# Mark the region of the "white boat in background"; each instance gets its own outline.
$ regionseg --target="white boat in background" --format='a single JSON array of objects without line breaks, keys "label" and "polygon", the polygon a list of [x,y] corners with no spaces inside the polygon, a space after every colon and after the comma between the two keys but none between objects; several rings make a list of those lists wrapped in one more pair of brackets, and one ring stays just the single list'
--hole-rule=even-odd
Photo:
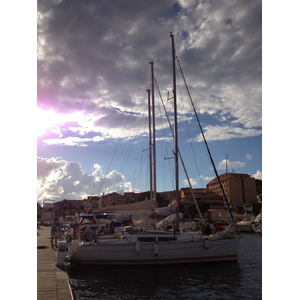
[{"label": "white boat in background", "polygon": [[117,212],[119,211],[124,212],[135,212],[140,211],[138,212],[150,211],[156,209],[156,202],[153,200],[146,200],[148,199],[141,201],[132,203],[117,205],[113,205],[99,208],[97,211],[102,212],[108,212],[106,211]]},{"label": "white boat in background", "polygon": [[[240,238],[234,226],[230,224],[224,231],[213,234],[204,234],[200,231],[179,231],[179,189],[178,162],[179,152],[178,147],[177,124],[176,84],[175,75],[175,58],[174,37],[171,32],[172,44],[173,76],[174,126],[174,139],[175,143],[174,150],[176,189],[175,194],[176,212],[157,224],[154,229],[150,229],[145,226],[129,226],[114,228],[111,225],[117,211],[115,211],[105,214],[110,210],[106,207],[101,213],[105,220],[105,228],[100,216],[95,215],[85,227],[83,232],[79,230],[79,236],[71,242],[70,249],[65,261],[76,264],[123,265],[138,265],[173,264],[197,262],[238,260],[238,251]],[[150,215],[145,211],[146,216],[155,220],[155,214],[157,215],[165,213],[163,209],[152,210]],[[153,61],[152,64],[152,95],[154,94],[153,89]],[[148,90],[148,99],[150,99],[150,90]],[[231,211],[230,212],[233,222],[233,217]],[[228,205],[226,196],[224,197]]]},{"label": "white boat in background", "polygon": [[258,233],[262,233],[262,211],[260,214],[256,216],[254,220],[252,225],[253,229],[254,232]]},{"label": "white boat in background", "polygon": [[236,223],[236,227],[238,231],[253,232],[254,230],[252,224],[253,226],[254,219],[253,212],[253,208],[251,204],[245,204],[244,207],[243,211],[244,213],[241,220]]},{"label": "white boat in background", "polygon": [[252,232],[254,231],[253,226],[254,217],[249,217],[251,218],[246,218],[241,221],[238,221],[236,224],[236,229],[239,231]]},{"label": "white boat in background", "polygon": [[[231,224],[232,220],[231,221],[231,216],[230,211],[229,211],[226,209],[209,209],[208,212],[208,222],[211,223],[216,223],[220,224],[227,225]],[[244,216],[241,214],[236,213],[232,212],[232,215],[235,223],[242,219]]]}]

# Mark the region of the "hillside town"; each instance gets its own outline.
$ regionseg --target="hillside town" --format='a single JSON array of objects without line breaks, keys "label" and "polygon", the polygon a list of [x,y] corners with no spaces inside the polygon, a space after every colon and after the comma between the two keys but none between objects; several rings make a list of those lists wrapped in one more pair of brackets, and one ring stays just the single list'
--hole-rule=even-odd
[{"label": "hillside town", "polygon": [[[252,204],[254,214],[259,214],[262,202],[262,181],[255,179],[247,174],[225,173],[219,176],[227,198],[233,211],[237,213],[242,213],[245,205]],[[58,217],[74,216],[75,214],[96,212],[100,208],[137,202],[142,201],[146,199],[150,199],[150,191],[138,193],[130,192],[126,192],[122,195],[115,192],[101,196],[96,196],[92,195],[82,200],[70,200],[66,199],[56,202],[53,201],[54,208],[51,213]],[[204,215],[209,210],[216,209],[222,209],[226,208],[220,187],[216,178],[207,184],[206,188],[196,188],[192,190],[200,209]],[[181,188],[180,193],[180,202],[179,209],[183,214],[185,218],[190,219],[197,218],[198,216],[191,189],[189,188]],[[164,191],[157,194],[157,207],[167,206],[174,200],[174,191]],[[37,207],[37,219],[43,222],[42,217],[42,212],[47,208],[38,202]]]}]

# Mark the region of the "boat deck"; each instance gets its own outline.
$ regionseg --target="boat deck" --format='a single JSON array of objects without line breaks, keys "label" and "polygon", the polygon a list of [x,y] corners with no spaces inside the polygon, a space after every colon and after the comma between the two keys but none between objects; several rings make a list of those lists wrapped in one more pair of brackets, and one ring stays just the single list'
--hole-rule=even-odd
[{"label": "boat deck", "polygon": [[72,300],[73,298],[67,275],[63,268],[56,267],[56,259],[57,251],[51,248],[50,231],[50,226],[42,226],[36,231],[38,232],[37,241],[37,247],[47,246],[48,248],[37,249],[37,300]]}]

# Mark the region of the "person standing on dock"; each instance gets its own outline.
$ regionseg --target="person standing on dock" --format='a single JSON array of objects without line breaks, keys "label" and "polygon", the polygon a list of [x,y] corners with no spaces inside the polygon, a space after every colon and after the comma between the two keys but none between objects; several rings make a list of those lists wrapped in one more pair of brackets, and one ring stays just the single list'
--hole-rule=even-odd
[{"label": "person standing on dock", "polygon": [[58,231],[58,218],[56,217],[54,217],[53,221],[51,223],[51,247],[54,247],[53,243],[53,239],[55,242],[55,247],[58,247],[57,243]]}]

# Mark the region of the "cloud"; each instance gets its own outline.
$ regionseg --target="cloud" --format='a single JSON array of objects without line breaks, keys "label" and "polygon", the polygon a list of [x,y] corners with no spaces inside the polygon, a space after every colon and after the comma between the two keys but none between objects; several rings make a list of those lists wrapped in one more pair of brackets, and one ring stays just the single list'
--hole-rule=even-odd
[{"label": "cloud", "polygon": [[215,177],[212,177],[200,175],[200,178],[204,180],[209,181],[213,180]]},{"label": "cloud", "polygon": [[[197,180],[192,178],[189,178],[189,180],[192,186],[198,185],[197,184]],[[183,182],[185,186],[189,186],[189,183],[187,179],[186,179],[184,180],[183,181]]]},{"label": "cloud", "polygon": [[65,161],[60,158],[61,157],[53,158],[44,158],[38,157],[37,160],[37,179],[42,181],[50,175],[53,170],[55,170],[59,169],[65,165]]},{"label": "cloud", "polygon": [[[239,127],[235,127],[226,125],[221,126],[217,125],[215,126],[209,125],[203,128],[204,132],[205,138],[207,141],[228,140],[238,138],[242,138],[258,136],[262,134],[262,130],[253,128],[252,129],[248,129]],[[191,140],[199,142],[203,141],[202,137],[203,136],[199,134],[195,139]]]},{"label": "cloud", "polygon": [[252,160],[253,158],[253,156],[251,154],[247,153],[246,156],[247,160]]},{"label": "cloud", "polygon": [[254,177],[256,179],[262,180],[262,172],[259,170],[257,170],[257,172],[251,176]]},{"label": "cloud", "polygon": [[[198,1],[190,0],[170,1],[78,1],[52,1],[40,0],[38,4],[38,62],[37,66],[38,78],[38,107],[43,110],[50,110],[62,116],[79,112],[87,118],[74,120],[72,126],[64,126],[64,130],[53,130],[58,139],[45,139],[47,144],[75,145],[84,146],[88,142],[98,142],[92,135],[105,139],[120,137],[125,139],[144,134],[143,126],[147,126],[145,120],[147,115],[146,90],[149,86],[149,60],[153,57],[156,77],[164,99],[171,90],[170,81],[170,28],[175,34],[177,54],[188,82],[197,111],[214,117],[218,123],[211,126],[204,126],[209,140],[220,140],[261,135],[261,1]],[[187,100],[183,102],[182,107],[185,112],[192,112]],[[172,113],[172,108],[170,104],[167,108]],[[178,86],[183,88],[182,79]],[[163,114],[158,111],[158,118]]]},{"label": "cloud", "polygon": [[[227,167],[230,167],[235,170],[236,169],[244,168],[246,165],[245,163],[238,161],[231,161],[228,163],[227,161]],[[222,160],[222,161],[218,163],[217,168],[217,169],[222,170],[226,170],[226,159]]]},{"label": "cloud", "polygon": [[48,145],[52,145],[71,146],[75,146],[86,147],[88,142],[98,142],[102,140],[104,140],[104,138],[99,136],[96,136],[92,138],[68,137],[55,139],[50,139],[44,140],[44,144]]},{"label": "cloud", "polygon": [[82,199],[90,195],[99,195],[106,190],[110,192],[114,191],[119,192],[130,191],[134,191],[131,182],[126,182],[125,176],[115,170],[112,171],[108,174],[104,175],[102,172],[102,166],[95,164],[94,166],[94,170],[91,175],[86,174],[79,163],[75,162],[69,162],[59,157],[45,158],[37,157],[38,185],[38,201],[45,199],[53,199],[57,200],[68,199]]},{"label": "cloud", "polygon": [[184,8],[188,8],[193,6],[198,2],[194,0],[180,0],[178,1],[180,5],[180,6]]}]

